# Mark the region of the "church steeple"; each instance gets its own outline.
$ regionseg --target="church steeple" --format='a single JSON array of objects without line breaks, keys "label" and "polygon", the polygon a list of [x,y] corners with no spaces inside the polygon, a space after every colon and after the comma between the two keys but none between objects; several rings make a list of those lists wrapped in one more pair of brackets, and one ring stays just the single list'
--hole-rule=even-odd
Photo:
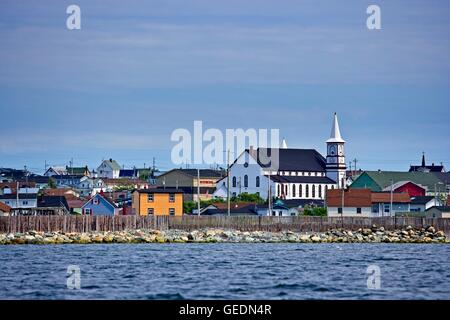
[{"label": "church steeple", "polygon": [[345,182],[346,176],[346,165],[344,147],[345,141],[342,137],[340,131],[337,115],[335,112],[334,115],[331,132],[330,138],[326,141],[327,145],[326,171],[328,177],[336,182],[338,188],[344,188],[346,184]]},{"label": "church steeple", "polygon": [[340,131],[337,115],[337,114],[335,111],[330,137],[326,142],[328,143],[332,142],[345,143],[345,140],[343,139],[342,138]]},{"label": "church steeple", "polygon": [[425,152],[421,152],[423,153],[422,158],[422,162],[421,167],[424,168],[426,167],[425,156]]},{"label": "church steeple", "polygon": [[281,148],[283,149],[287,149],[288,148],[287,145],[285,138],[283,138],[282,143],[282,147]]}]

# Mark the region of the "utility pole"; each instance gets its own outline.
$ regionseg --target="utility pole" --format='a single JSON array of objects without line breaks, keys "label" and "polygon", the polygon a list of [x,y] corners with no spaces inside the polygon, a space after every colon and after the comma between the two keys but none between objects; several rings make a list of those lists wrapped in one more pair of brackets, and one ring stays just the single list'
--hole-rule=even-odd
[{"label": "utility pole", "polygon": [[353,160],[354,164],[354,175],[356,175],[357,168],[357,164],[358,160],[356,158]]},{"label": "utility pole", "polygon": [[271,180],[270,176],[271,174],[269,169],[268,180],[268,215],[271,216],[272,214],[272,210],[271,208],[272,204],[271,187]]},{"label": "utility pole", "polygon": [[230,215],[230,151],[228,148],[227,153],[227,188],[227,213],[229,217]]},{"label": "utility pole", "polygon": [[345,205],[345,196],[344,194],[345,190],[342,186],[342,193],[341,202],[342,200],[341,207],[341,222],[342,228],[344,228],[343,217],[343,213]]},{"label": "utility pole", "polygon": [[391,184],[390,199],[390,216],[392,216],[393,210],[392,212],[393,208],[393,180],[391,180]]},{"label": "utility pole", "polygon": [[198,212],[198,216],[200,216],[200,169],[197,169],[197,196]]}]

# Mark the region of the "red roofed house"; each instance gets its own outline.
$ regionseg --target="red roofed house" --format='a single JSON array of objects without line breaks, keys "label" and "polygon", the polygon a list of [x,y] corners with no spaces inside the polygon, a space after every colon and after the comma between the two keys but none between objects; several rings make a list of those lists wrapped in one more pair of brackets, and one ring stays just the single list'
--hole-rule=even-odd
[{"label": "red roofed house", "polygon": [[11,209],[12,208],[2,202],[0,202],[0,216],[8,216],[10,213]]},{"label": "red roofed house", "polygon": [[400,181],[395,183],[391,186],[386,186],[383,190],[384,191],[391,191],[391,187],[392,187],[394,193],[408,193],[410,197],[425,196],[426,194],[427,189],[426,187],[416,183],[409,181]]}]

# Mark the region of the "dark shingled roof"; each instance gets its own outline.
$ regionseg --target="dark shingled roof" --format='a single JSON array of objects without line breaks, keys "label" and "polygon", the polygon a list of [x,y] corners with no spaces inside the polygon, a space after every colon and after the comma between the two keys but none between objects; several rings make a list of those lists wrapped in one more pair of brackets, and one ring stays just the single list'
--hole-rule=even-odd
[{"label": "dark shingled roof", "polygon": [[50,207],[54,208],[65,207],[69,212],[69,206],[65,197],[63,196],[43,196],[38,199],[37,207],[45,207],[50,208]]},{"label": "dark shingled roof", "polygon": [[[224,176],[224,175],[221,171],[217,170],[209,169],[200,169],[200,178],[220,178]],[[158,176],[158,178],[168,174],[170,173],[177,172],[185,174],[191,176],[195,178],[199,175],[197,169],[174,169],[169,171],[168,171]]]},{"label": "dark shingled roof", "polygon": [[307,176],[270,176],[271,180],[275,182],[282,183],[306,183],[325,184],[335,184],[335,181],[327,177]]},{"label": "dark shingled roof", "polygon": [[411,198],[411,204],[425,204],[434,199],[436,197],[432,196],[416,196]]},{"label": "dark shingled roof", "polygon": [[[326,160],[320,153],[313,149],[293,149],[271,148],[258,148],[256,152],[252,156],[256,158],[257,162],[263,167],[275,166],[281,171],[309,171],[322,172],[326,171]],[[276,152],[278,152],[278,165],[274,164],[268,164],[264,161],[266,157],[274,157],[276,160]]]}]

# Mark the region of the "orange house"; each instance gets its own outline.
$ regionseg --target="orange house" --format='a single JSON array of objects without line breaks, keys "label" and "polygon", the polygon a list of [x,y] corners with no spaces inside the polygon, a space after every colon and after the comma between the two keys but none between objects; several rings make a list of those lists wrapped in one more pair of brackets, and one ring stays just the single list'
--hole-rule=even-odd
[{"label": "orange house", "polygon": [[132,198],[132,209],[134,214],[146,216],[147,215],[166,215],[181,216],[183,213],[183,191],[175,188],[152,188],[150,189],[143,189],[134,191]]}]

